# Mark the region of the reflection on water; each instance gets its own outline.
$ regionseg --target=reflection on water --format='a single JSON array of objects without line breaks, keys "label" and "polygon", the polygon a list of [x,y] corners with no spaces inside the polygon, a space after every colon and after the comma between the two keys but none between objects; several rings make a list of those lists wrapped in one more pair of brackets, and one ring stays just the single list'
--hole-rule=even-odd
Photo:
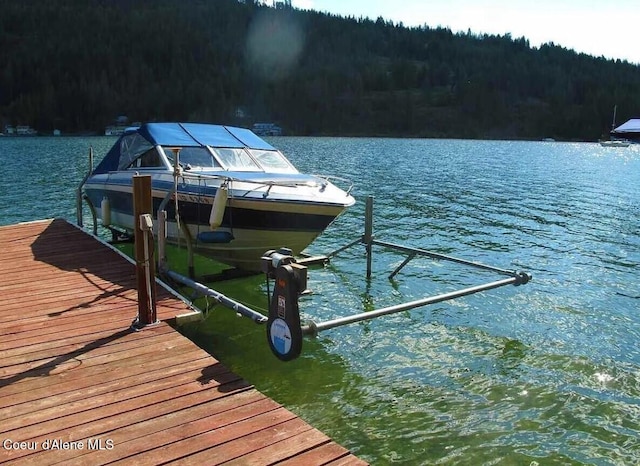
[{"label": "reflection on water", "polygon": [[[263,329],[216,308],[203,326],[188,328],[185,332],[262,390],[373,464],[636,464],[640,462],[640,353],[640,306],[638,276],[640,257],[640,147],[613,149],[591,144],[485,141],[322,138],[278,138],[273,140],[301,171],[338,175],[355,180],[357,203],[309,248],[315,254],[334,250],[361,235],[365,196],[375,195],[375,231],[378,238],[533,273],[534,281],[523,287],[508,287],[325,332],[315,340],[305,340],[301,359],[282,364],[269,353]],[[366,282],[364,249],[357,247],[340,254],[327,268],[310,270],[309,283],[315,294],[302,300],[304,314],[319,321],[394,304],[495,279],[491,275],[424,258],[414,259],[391,283],[386,277],[405,257],[375,249],[373,278]],[[53,216],[75,217],[73,192],[85,169],[88,143],[107,149],[114,139],[35,139],[0,141],[0,156],[8,174],[0,182],[4,224]],[[262,277],[222,283],[220,290],[262,308],[267,307]],[[24,195],[26,188],[36,193],[32,202]]]}]

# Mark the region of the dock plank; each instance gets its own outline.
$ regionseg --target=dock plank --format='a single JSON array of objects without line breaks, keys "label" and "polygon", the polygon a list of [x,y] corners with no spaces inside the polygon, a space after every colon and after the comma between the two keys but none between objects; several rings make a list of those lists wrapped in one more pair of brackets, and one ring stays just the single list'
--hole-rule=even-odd
[{"label": "dock plank", "polygon": [[[51,464],[61,462],[77,464],[154,464],[172,462],[179,464],[217,464],[228,461],[237,464],[367,464],[264,394],[184,337],[170,325],[176,315],[191,311],[187,303],[162,286],[158,286],[157,312],[160,323],[135,332],[130,326],[137,313],[137,295],[134,265],[117,251],[66,221],[57,219],[0,227],[0,352],[0,462],[8,464]],[[51,442],[69,442],[65,448],[51,448]],[[12,442],[27,442],[24,448],[11,448]]]},{"label": "dock plank", "polygon": [[[255,390],[250,390],[227,396],[221,394],[220,398],[212,400],[193,406],[183,406],[180,411],[172,411],[141,422],[129,424],[108,435],[118,446],[117,450],[107,450],[91,455],[92,464],[105,464],[134,456],[143,451],[149,451],[170,445],[175,437],[171,435],[167,435],[164,431],[182,431],[184,435],[188,435],[188,429],[198,430],[219,428],[231,424],[280,408],[274,401],[265,397]],[[82,454],[67,452],[56,455],[56,460],[73,458],[78,459]],[[113,421],[123,421],[123,415]],[[133,460],[130,464],[139,464]]]}]

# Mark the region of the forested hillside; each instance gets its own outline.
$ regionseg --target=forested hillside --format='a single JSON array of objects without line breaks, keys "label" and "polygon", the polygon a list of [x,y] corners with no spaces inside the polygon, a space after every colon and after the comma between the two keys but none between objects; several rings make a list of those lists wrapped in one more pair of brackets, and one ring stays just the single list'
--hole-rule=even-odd
[{"label": "forested hillside", "polygon": [[249,126],[259,120],[279,123],[287,134],[537,139],[547,137],[569,140],[596,140],[610,129],[613,107],[618,104],[618,123],[640,113],[640,67],[624,62],[591,57],[551,44],[533,49],[525,38],[454,33],[444,28],[407,28],[384,21],[339,17],[307,11],[274,8],[232,0],[30,0],[24,1],[0,0],[0,46],[3,58],[0,74],[0,124],[30,125],[45,133],[57,128],[67,133],[102,130],[121,114],[133,121],[200,121]]}]

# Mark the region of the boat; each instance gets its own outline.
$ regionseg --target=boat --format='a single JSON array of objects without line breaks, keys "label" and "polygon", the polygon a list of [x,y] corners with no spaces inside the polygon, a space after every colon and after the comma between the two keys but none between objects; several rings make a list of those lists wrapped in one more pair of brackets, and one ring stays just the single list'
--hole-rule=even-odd
[{"label": "boat", "polygon": [[194,251],[236,268],[247,270],[260,270],[260,259],[266,251],[286,247],[298,255],[342,213],[356,202],[350,193],[351,186],[344,190],[331,181],[348,183],[340,178],[300,173],[282,153],[248,129],[228,126],[198,123],[148,123],[126,129],[106,155],[81,185],[80,189],[103,225],[118,231],[131,232],[134,227],[133,204],[133,175],[151,175],[154,227],[157,232],[157,218],[159,210],[167,210],[167,242],[192,246]]},{"label": "boat", "polygon": [[612,139],[623,139],[628,142],[635,143],[640,143],[640,118],[632,118],[626,122],[611,131],[611,135]]},{"label": "boat", "polygon": [[628,147],[633,142],[640,142],[640,119],[633,119],[629,120],[625,123],[617,128],[616,127],[616,119],[617,105],[615,105],[613,111],[613,116],[610,134],[610,140],[600,140],[600,145],[604,147]]},{"label": "boat", "polygon": [[600,140],[599,142],[602,147],[628,147],[630,144],[630,142],[626,140],[618,139],[612,139],[610,140]]}]

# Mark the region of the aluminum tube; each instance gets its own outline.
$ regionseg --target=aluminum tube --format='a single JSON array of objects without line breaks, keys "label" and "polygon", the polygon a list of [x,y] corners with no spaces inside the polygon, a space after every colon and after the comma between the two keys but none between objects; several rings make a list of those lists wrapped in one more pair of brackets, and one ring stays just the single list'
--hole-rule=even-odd
[{"label": "aluminum tube", "polygon": [[227,297],[221,293],[209,288],[206,286],[180,274],[172,271],[167,271],[166,274],[172,279],[187,286],[204,295],[212,297],[218,301],[221,304],[233,310],[242,315],[251,319],[255,322],[260,324],[264,323],[269,319],[264,315],[242,304]]},{"label": "aluminum tube", "polygon": [[515,276],[517,272],[500,268],[458,258],[425,250],[417,248],[413,248],[373,239],[373,244],[409,253],[414,253],[440,260],[445,260],[482,269],[491,271],[506,275]]},{"label": "aluminum tube", "polygon": [[518,277],[513,277],[463,289],[402,304],[340,318],[320,323],[313,323],[309,326],[303,328],[303,334],[314,333],[349,324],[372,319],[382,316],[392,314],[411,309],[473,294],[507,285],[514,284],[518,281]]}]

